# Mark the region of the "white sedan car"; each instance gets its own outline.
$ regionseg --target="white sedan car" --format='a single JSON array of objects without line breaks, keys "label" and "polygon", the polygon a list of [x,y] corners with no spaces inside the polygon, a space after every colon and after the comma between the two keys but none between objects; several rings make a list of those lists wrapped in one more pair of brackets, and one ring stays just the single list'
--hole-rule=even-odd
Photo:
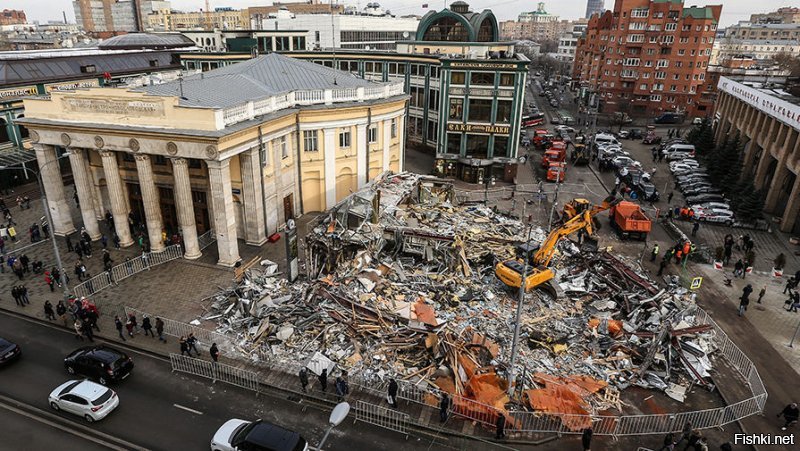
[{"label": "white sedan car", "polygon": [[722,223],[728,225],[732,225],[734,222],[734,214],[731,210],[713,209],[708,210],[699,210],[695,212],[695,217],[699,220],[709,222]]},{"label": "white sedan car", "polygon": [[686,159],[682,160],[676,161],[670,163],[669,165],[671,169],[676,166],[687,166],[695,168],[698,168],[700,165],[700,163],[693,159]]},{"label": "white sedan car", "polygon": [[700,204],[692,205],[691,204],[691,208],[698,210],[711,210],[715,209],[724,210],[731,210],[730,205],[726,203],[714,202],[708,202]]},{"label": "white sedan car", "polygon": [[51,392],[49,396],[49,404],[55,411],[63,411],[81,416],[88,422],[93,422],[104,418],[119,405],[119,399],[116,392],[104,386],[89,380],[73,380],[64,383]]}]

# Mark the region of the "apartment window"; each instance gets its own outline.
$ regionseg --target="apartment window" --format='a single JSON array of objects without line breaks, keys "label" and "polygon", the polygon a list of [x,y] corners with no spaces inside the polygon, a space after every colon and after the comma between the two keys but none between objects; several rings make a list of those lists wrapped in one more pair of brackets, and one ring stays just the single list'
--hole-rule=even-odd
[{"label": "apartment window", "polygon": [[661,68],[669,67],[668,66],[669,61],[665,59],[661,59],[657,61],[656,67]]},{"label": "apartment window", "polygon": [[439,90],[430,89],[428,93],[428,109],[432,111],[439,111]]},{"label": "apartment window", "polygon": [[500,75],[499,86],[513,86],[514,82],[514,74],[502,73]]},{"label": "apartment window", "polygon": [[504,123],[509,123],[511,118],[512,110],[512,101],[508,100],[498,100],[497,105],[496,117],[495,122]]},{"label": "apartment window", "polygon": [[653,94],[655,95],[650,95],[650,101],[661,101],[661,95],[659,95]]},{"label": "apartment window", "polygon": [[675,31],[677,28],[677,24],[673,22],[669,23],[666,23],[664,27],[664,31]]},{"label": "apartment window", "polygon": [[483,85],[494,86],[494,79],[495,74],[488,72],[471,72],[470,81],[470,85]]},{"label": "apartment window", "polygon": [[456,71],[452,71],[450,76],[451,80],[451,84],[456,85],[464,85],[465,83],[465,72]]},{"label": "apartment window", "polygon": [[650,48],[648,49],[647,50],[647,55],[654,55],[655,53],[655,49]]},{"label": "apartment window", "polygon": [[316,152],[320,149],[318,147],[317,134],[317,130],[305,130],[303,132],[304,152]]},{"label": "apartment window", "polygon": [[398,120],[397,118],[393,118],[392,120],[391,118],[391,138],[396,138],[397,136]]},{"label": "apartment window", "polygon": [[670,45],[674,43],[674,36],[670,36],[672,35],[668,36],[664,36],[662,39],[662,43],[668,45]]},{"label": "apartment window", "polygon": [[681,37],[679,42],[682,44],[684,44],[688,43],[688,37]]},{"label": "apartment window", "polygon": [[450,98],[449,114],[449,118],[460,121],[463,120],[463,108],[464,98]]},{"label": "apartment window", "polygon": [[646,28],[646,23],[644,22],[635,22],[630,24],[629,29],[632,30],[645,30]]},{"label": "apartment window", "polygon": [[661,83],[655,83],[652,88],[653,90],[658,91],[662,91],[664,87],[665,86]]},{"label": "apartment window", "polygon": [[678,80],[679,78],[679,74],[673,74],[673,80]]},{"label": "apartment window", "polygon": [[277,142],[281,152],[281,158],[284,159],[288,158],[289,155],[286,136],[281,136],[283,137],[278,138]]},{"label": "apartment window", "polygon": [[491,122],[491,117],[492,99],[469,99],[469,106],[468,117],[469,121],[482,122]]},{"label": "apartment window", "polygon": [[642,74],[642,78],[644,79],[648,79],[650,78],[650,74],[649,72],[645,72]]},{"label": "apartment window", "polygon": [[[675,64],[676,67],[679,68],[683,66],[683,62],[681,61],[677,61]],[[666,67],[668,66],[663,66]]]},{"label": "apartment window", "polygon": [[638,66],[640,63],[640,59],[638,58],[626,58],[623,63],[624,66]]},{"label": "apartment window", "polygon": [[650,36],[649,39],[649,43],[657,43],[658,36]]},{"label": "apartment window", "polygon": [[377,141],[377,131],[378,133],[377,125],[374,125],[374,124],[369,127],[367,131],[368,143],[376,143]]},{"label": "apartment window", "polygon": [[679,57],[680,56],[684,56],[685,54],[685,50],[683,49],[679,49],[677,53]]},{"label": "apartment window", "polygon": [[83,73],[95,73],[96,71],[96,66],[94,65],[85,65],[80,67],[80,71]]},{"label": "apartment window", "polygon": [[342,148],[349,148],[351,144],[351,133],[348,129],[347,131],[340,131],[339,136],[339,147]]},{"label": "apartment window", "polygon": [[650,60],[646,60],[644,64],[644,67],[652,67],[652,61]]},{"label": "apartment window", "polygon": [[682,27],[682,31],[687,32],[685,31],[689,31],[691,30],[691,26],[689,25],[683,25]]},{"label": "apartment window", "polygon": [[659,71],[655,73],[655,79],[665,79],[666,77],[666,72],[660,71]]},{"label": "apartment window", "polygon": [[673,96],[667,96],[666,98],[666,102],[670,103],[674,103],[675,101],[675,97]]},{"label": "apartment window", "polygon": [[628,36],[628,42],[633,43],[643,43],[644,41],[644,35],[640,34],[636,34]]}]

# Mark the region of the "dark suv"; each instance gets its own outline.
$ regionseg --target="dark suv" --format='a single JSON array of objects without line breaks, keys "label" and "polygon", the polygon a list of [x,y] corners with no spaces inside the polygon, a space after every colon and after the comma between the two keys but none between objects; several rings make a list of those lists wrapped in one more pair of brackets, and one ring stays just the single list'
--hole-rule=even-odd
[{"label": "dark suv", "polygon": [[120,381],[128,376],[131,372],[134,366],[131,358],[124,353],[115,349],[103,345],[92,347],[86,347],[78,349],[69,354],[64,360],[65,367],[70,374],[79,374],[94,379],[101,384],[106,385],[110,382]]}]

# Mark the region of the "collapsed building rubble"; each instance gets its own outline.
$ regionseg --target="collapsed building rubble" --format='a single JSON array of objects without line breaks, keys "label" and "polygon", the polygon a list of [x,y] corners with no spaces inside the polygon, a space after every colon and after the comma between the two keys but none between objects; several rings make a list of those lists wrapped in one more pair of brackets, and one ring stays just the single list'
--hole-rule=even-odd
[{"label": "collapsed building rubble", "polygon": [[608,252],[583,253],[570,239],[563,240],[551,265],[557,273],[550,290],[538,290],[526,296],[520,322],[522,343],[517,360],[517,386],[510,390],[506,384],[517,294],[498,281],[493,272],[495,261],[515,257],[515,247],[531,236],[536,243],[545,240],[546,232],[494,213],[488,206],[454,206],[453,186],[447,181],[418,175],[387,173],[344,200],[310,227],[305,242],[307,279],[291,284],[279,275],[275,263],[264,261],[261,267],[248,270],[242,282],[212,299],[210,312],[203,319],[218,321],[218,331],[235,336],[238,350],[248,357],[314,362],[308,368],[318,374],[325,367],[332,375],[337,368],[369,378],[391,377],[454,394],[455,409],[466,412],[479,403],[500,412],[527,409],[560,416],[565,426],[575,431],[587,426],[588,419],[572,415],[624,409],[618,392],[632,385],[660,390],[680,402],[694,383],[712,388],[710,380],[712,345],[709,326],[695,325],[693,298],[680,287],[660,288],[631,264]]}]

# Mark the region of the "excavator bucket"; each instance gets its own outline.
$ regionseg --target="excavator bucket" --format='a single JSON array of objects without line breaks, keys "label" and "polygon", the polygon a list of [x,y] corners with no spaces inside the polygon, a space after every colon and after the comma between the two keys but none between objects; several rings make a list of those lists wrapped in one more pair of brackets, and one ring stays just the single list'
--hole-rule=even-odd
[{"label": "excavator bucket", "polygon": [[597,252],[599,248],[599,244],[597,239],[588,236],[584,237],[582,243],[580,247],[581,252]]}]

